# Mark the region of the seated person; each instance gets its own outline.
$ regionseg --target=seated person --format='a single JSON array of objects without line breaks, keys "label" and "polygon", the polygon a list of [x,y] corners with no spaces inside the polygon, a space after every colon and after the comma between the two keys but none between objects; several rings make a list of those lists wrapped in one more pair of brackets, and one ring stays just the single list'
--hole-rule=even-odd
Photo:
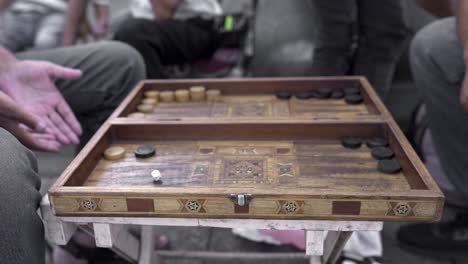
[{"label": "seated person", "polygon": [[[468,237],[468,175],[468,157],[467,153],[468,141],[468,72],[466,67],[468,60],[468,1],[457,1],[455,8],[455,16],[436,21],[419,31],[413,40],[411,47],[411,64],[414,78],[417,86],[420,90],[426,108],[429,121],[429,129],[432,136],[432,140],[443,170],[458,196],[464,197],[457,202],[462,204],[455,217],[446,219],[442,223],[426,224],[413,224],[401,228],[398,233],[398,239],[401,245],[422,254],[450,259],[467,259]],[[449,0],[429,1],[418,0],[421,4],[429,10],[446,16],[450,11]]]},{"label": "seated person", "polygon": [[[28,48],[39,49],[46,49],[60,46],[62,42],[62,35],[64,31],[65,16],[65,12],[67,8],[67,0],[18,0],[9,5],[10,0],[0,0],[0,10],[5,9],[4,13],[0,15],[0,44],[12,52],[22,51]],[[99,2],[95,2],[96,16],[96,22],[93,32],[99,37],[106,33],[105,21],[107,20],[108,6]]]},{"label": "seated person", "polygon": [[163,65],[169,65],[180,64],[193,61],[197,59],[208,57],[217,49],[218,41],[218,35],[215,30],[212,22],[209,18],[222,13],[221,7],[216,0],[133,0],[131,8],[132,17],[122,23],[115,35],[115,39],[126,43],[132,46],[139,51],[145,61],[147,73],[147,77],[153,79],[162,77]]},{"label": "seated person", "polygon": [[[72,45],[76,43],[81,33],[85,33],[86,34],[91,33],[96,40],[107,37],[109,29],[109,0],[92,0],[93,4],[94,2],[95,19],[94,23],[90,25],[86,24],[85,16],[86,12],[87,2],[82,0],[76,1],[71,0],[68,4],[62,37],[61,40],[61,45],[66,46]],[[81,32],[85,30],[91,30],[91,32]],[[91,28],[87,28],[87,26],[91,26]],[[86,38],[89,36],[83,36]]]},{"label": "seated person", "polygon": [[14,54],[0,46],[0,198],[2,202],[0,209],[1,220],[0,225],[0,250],[1,262],[10,264],[45,263],[45,245],[42,222],[37,212],[41,196],[39,192],[40,184],[37,162],[31,149],[46,151],[57,151],[65,145],[85,143],[101,124],[119,104],[136,83],[145,77],[145,71],[142,58],[134,49],[121,43],[109,42],[74,47]]},{"label": "seated person", "polygon": [[381,98],[385,99],[389,91],[397,63],[404,49],[409,32],[406,22],[404,8],[404,0],[356,0],[352,1],[332,0],[315,0],[310,2],[315,6],[318,30],[316,40],[316,45],[312,67],[312,75],[361,75],[366,76]]}]

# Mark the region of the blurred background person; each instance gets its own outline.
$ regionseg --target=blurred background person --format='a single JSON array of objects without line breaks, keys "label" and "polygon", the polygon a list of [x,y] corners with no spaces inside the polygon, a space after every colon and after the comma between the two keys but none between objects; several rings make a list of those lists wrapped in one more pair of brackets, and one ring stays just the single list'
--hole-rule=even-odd
[{"label": "blurred background person", "polygon": [[124,21],[117,30],[115,36],[115,40],[124,42],[132,46],[139,51],[145,61],[148,78],[154,79],[163,77],[163,65],[175,65],[193,61],[203,58],[209,58],[215,51],[218,47],[219,40],[217,31],[214,26],[214,17],[222,14],[222,8],[217,0],[133,0],[130,7],[131,13],[131,17]]},{"label": "blurred background person", "polygon": [[64,46],[69,46],[75,44],[81,36],[85,42],[91,37],[96,40],[108,37],[109,31],[110,17],[109,4],[109,0],[92,0],[94,9],[94,15],[93,23],[86,17],[87,13],[86,10],[88,5],[86,0],[70,0],[68,6],[66,13],[66,19],[64,23],[64,31],[61,40],[61,44]]},{"label": "blurred background person", "polygon": [[[5,0],[0,0],[0,8],[4,10],[0,16],[0,44],[12,52],[22,51],[28,49],[46,49],[60,46],[62,43],[62,39],[65,23],[65,17],[68,1],[62,0],[19,0],[15,1]],[[103,21],[108,7],[97,0],[95,6],[97,17],[96,21]],[[105,28],[97,26],[95,32],[103,35],[105,32]]]},{"label": "blurred background person", "polygon": [[[448,258],[455,263],[466,263],[468,259],[468,178],[466,174],[468,167],[468,154],[467,150],[468,142],[468,72],[466,66],[468,62],[468,1],[462,0],[457,1],[441,0],[417,0],[424,8],[438,16],[451,16],[451,4],[454,4],[454,16],[438,20],[428,25],[417,33],[411,45],[411,66],[416,85],[419,89],[425,106],[428,123],[428,128],[422,146],[424,157],[428,168],[446,196],[446,205],[444,213],[444,217],[440,223],[411,224],[400,229],[397,236],[400,246],[409,249],[413,252],[438,258]],[[432,161],[431,165],[426,162]]]},{"label": "blurred background person", "polygon": [[404,4],[402,0],[349,0],[345,1],[339,0],[313,0],[317,25],[316,45],[314,55],[311,75],[323,76],[336,75],[362,75],[367,77],[383,100],[388,93],[398,60],[405,47],[406,41],[410,33],[405,20]]},{"label": "blurred background person", "polygon": [[64,26],[65,27],[61,41],[61,45],[68,46],[75,44],[80,38],[84,41],[87,42],[93,39],[96,40],[102,39],[107,37],[109,33],[110,16],[109,5],[109,0],[93,0],[94,14],[93,19],[88,19],[86,9],[88,5],[88,0],[70,0],[68,4]]}]

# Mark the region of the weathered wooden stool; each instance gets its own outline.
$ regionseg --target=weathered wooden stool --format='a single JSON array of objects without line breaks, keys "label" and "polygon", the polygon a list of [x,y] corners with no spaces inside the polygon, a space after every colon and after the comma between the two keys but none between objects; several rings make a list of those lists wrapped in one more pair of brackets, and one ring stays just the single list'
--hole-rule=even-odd
[{"label": "weathered wooden stool", "polygon": [[[41,205],[41,211],[44,223],[46,236],[49,241],[58,245],[65,245],[80,225],[92,224],[97,247],[111,248],[118,254],[132,263],[147,264],[158,264],[163,263],[163,257],[170,258],[236,259],[310,259],[310,264],[323,263],[335,263],[346,242],[351,235],[353,231],[378,231],[382,229],[383,223],[376,221],[328,221],[306,220],[269,220],[247,219],[208,219],[186,218],[153,218],[131,217],[57,217],[52,214],[48,197],[44,196]],[[306,230],[306,253],[260,253],[177,251],[154,251],[154,237],[152,226],[178,226],[201,227],[234,228],[239,226],[260,229],[293,230]],[[140,241],[130,234],[124,225],[142,225]]]}]

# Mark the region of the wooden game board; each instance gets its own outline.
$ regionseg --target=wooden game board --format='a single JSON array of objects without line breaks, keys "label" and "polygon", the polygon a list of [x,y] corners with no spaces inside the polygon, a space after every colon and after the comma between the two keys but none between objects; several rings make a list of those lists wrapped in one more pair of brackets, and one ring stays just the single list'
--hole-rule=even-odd
[{"label": "wooden game board", "polygon": [[[359,78],[346,77],[341,79],[331,78],[321,78],[312,82],[304,79],[280,79],[272,81],[272,79],[234,80],[221,79],[217,80],[210,80],[148,81],[141,84],[124,105],[126,106],[117,111],[117,117],[126,117],[130,114],[137,111],[136,107],[144,97],[144,92],[151,90],[168,90],[185,89],[195,85],[202,85],[209,89],[220,89],[224,97],[221,102],[213,102],[159,103],[153,113],[146,114],[144,120],[153,121],[177,121],[232,122],[242,122],[271,121],[292,122],[312,120],[378,120],[386,111],[371,91],[370,87],[363,84]],[[353,87],[359,88],[364,98],[364,103],[356,105],[347,105],[343,99],[329,99],[325,100],[317,99],[300,100],[294,97],[289,100],[280,100],[276,98],[275,93],[280,91],[299,92],[315,90],[321,87],[326,87],[338,90]]]},{"label": "wooden game board", "polygon": [[[305,78],[300,79],[221,81],[164,81],[144,83],[133,91],[65,171],[49,192],[52,205],[56,215],[188,217],[281,219],[374,220],[437,220],[440,216],[443,204],[443,195],[387,111],[363,78]],[[207,115],[182,115],[189,112],[186,104],[181,105],[181,111],[172,103],[174,118],[167,111],[164,120],[156,114],[140,119],[126,117],[141,100],[142,92],[149,89],[175,89],[201,83],[205,85],[224,89],[226,113],[223,119],[213,118],[210,111],[202,111]],[[290,90],[321,87],[319,85],[341,89],[346,86],[354,85],[359,88],[366,99],[364,105],[350,106],[335,102],[315,104],[312,100],[308,102],[313,110],[290,119],[281,119],[273,114],[278,101],[270,93],[279,87]],[[402,172],[395,174],[385,174],[377,171],[377,161],[371,157],[369,148],[349,149],[343,147],[340,140],[344,137],[386,138],[402,167]],[[262,112],[263,118],[232,115],[233,102],[242,107],[242,102],[264,103],[269,110]],[[103,151],[110,146],[121,146],[127,150],[124,159],[110,161],[103,158]],[[136,147],[143,144],[153,145],[158,155],[147,159],[136,159],[133,153]],[[287,102],[290,113],[305,108],[293,99]],[[163,176],[162,182],[154,184],[150,172],[157,168]],[[324,113],[337,118],[313,119]],[[199,108],[193,108],[191,112],[197,112]],[[244,95],[247,90],[254,94]],[[205,109],[202,103],[195,103]],[[342,112],[346,108],[349,112]]]}]

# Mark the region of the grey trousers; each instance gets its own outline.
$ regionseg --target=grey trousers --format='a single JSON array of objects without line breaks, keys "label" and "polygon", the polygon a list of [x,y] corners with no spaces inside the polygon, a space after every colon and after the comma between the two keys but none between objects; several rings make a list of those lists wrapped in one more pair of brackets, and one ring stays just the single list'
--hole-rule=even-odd
[{"label": "grey trousers", "polygon": [[454,18],[447,18],[435,22],[422,29],[415,37],[411,46],[411,64],[414,78],[417,86],[420,90],[422,97],[427,108],[427,113],[430,121],[429,125],[435,149],[438,153],[441,165],[448,179],[464,199],[464,204],[468,206],[468,112],[464,110],[459,100],[460,92],[466,69],[463,57],[463,49],[456,31],[456,23]]},{"label": "grey trousers", "polygon": [[[84,73],[82,78],[76,81],[58,81],[57,85],[81,122],[84,130],[82,141],[86,141],[94,132],[139,80],[143,79],[145,75],[145,67],[141,56],[132,48],[124,44],[113,42],[101,42],[103,43],[29,53],[17,54],[20,59],[46,60],[65,66],[81,69]],[[39,193],[40,181],[37,171],[37,164],[34,154],[26,148],[5,130],[0,128],[0,262],[9,264],[44,263],[44,240],[42,223],[36,211],[41,198]]]},{"label": "grey trousers", "polygon": [[396,65],[404,49],[409,32],[402,0],[311,0],[314,6],[316,21],[318,29],[311,75],[365,75],[383,99],[387,94],[395,71]]}]

